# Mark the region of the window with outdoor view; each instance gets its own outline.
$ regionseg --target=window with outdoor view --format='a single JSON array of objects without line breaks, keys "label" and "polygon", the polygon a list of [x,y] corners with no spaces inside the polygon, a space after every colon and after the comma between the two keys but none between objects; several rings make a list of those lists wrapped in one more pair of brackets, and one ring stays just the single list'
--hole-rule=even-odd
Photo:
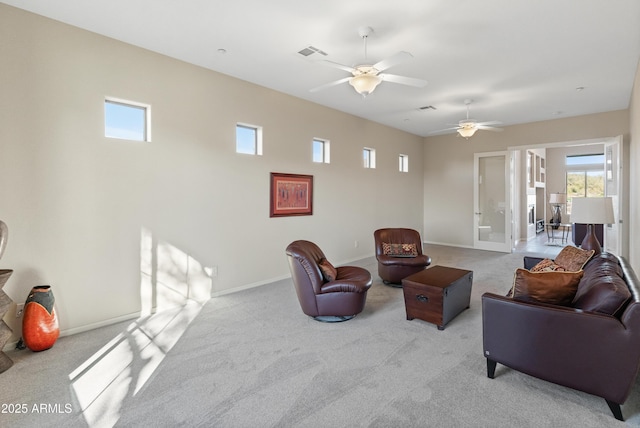
[{"label": "window with outdoor view", "polygon": [[592,154],[588,155],[566,156],[566,182],[567,204],[567,213],[571,214],[571,201],[573,197],[601,197],[605,195],[604,158],[604,154]]}]

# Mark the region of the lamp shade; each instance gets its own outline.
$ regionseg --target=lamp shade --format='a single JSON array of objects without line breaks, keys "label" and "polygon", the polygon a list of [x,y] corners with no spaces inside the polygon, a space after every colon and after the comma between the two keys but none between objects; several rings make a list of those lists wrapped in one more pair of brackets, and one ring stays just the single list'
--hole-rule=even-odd
[{"label": "lamp shade", "polygon": [[588,197],[584,198],[572,198],[571,220],[573,223],[588,224],[611,224],[615,222],[612,198],[610,197]]},{"label": "lamp shade", "polygon": [[566,204],[567,201],[566,194],[562,193],[551,193],[549,199],[549,203],[552,204]]}]

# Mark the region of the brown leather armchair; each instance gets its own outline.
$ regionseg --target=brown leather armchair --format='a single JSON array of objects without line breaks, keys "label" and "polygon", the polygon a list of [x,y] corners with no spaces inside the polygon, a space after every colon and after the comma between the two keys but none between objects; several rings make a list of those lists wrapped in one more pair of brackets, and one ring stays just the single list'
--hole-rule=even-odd
[{"label": "brown leather armchair", "polygon": [[[424,269],[431,264],[431,258],[422,253],[422,244],[420,235],[416,230],[405,228],[385,228],[374,231],[374,238],[376,250],[376,258],[378,262],[378,274],[386,285],[401,286],[401,281],[408,276]],[[416,248],[416,255],[411,257],[402,257],[385,254],[384,243],[389,244],[414,244]]]},{"label": "brown leather armchair", "polygon": [[293,242],[286,248],[286,252],[295,289],[303,312],[319,321],[330,322],[344,321],[352,318],[364,309],[367,292],[372,284],[371,274],[364,268],[353,266],[342,266],[336,267],[336,276],[330,281],[325,280],[319,264],[326,258],[320,247],[309,241],[299,240]]}]

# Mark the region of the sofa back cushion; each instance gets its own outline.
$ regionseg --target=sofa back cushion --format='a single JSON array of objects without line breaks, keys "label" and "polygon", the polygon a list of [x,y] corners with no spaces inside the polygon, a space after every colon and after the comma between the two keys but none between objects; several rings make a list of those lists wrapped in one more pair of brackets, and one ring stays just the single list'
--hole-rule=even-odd
[{"label": "sofa back cushion", "polygon": [[632,295],[626,283],[623,279],[622,269],[617,258],[611,254],[605,253],[601,253],[590,260],[584,267],[584,274],[572,303],[573,307],[586,311],[595,312],[616,316],[620,314],[622,310]]}]

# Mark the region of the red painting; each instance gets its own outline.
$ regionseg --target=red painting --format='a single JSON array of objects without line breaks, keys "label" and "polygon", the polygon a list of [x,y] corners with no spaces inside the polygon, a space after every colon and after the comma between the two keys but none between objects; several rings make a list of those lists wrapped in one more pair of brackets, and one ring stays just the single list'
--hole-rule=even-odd
[{"label": "red painting", "polygon": [[313,176],[307,175],[276,173],[271,173],[270,217],[305,215],[312,215]]}]

